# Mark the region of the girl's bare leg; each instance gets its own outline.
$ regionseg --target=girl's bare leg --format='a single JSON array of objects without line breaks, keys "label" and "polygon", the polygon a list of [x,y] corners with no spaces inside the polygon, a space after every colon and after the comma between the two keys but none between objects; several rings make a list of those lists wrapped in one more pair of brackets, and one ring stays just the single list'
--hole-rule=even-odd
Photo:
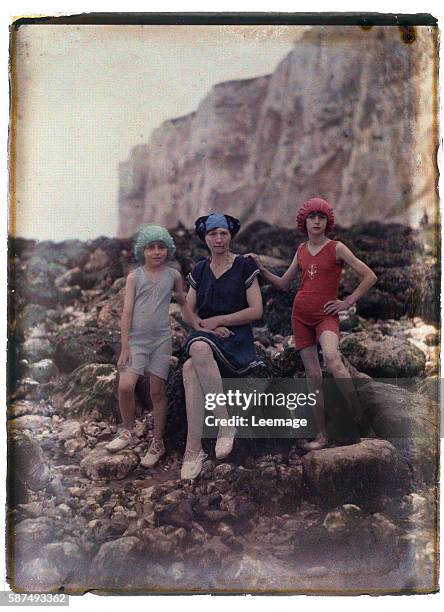
[{"label": "girl's bare leg", "polygon": [[124,428],[133,431],[135,423],[135,400],[134,391],[138,378],[137,374],[130,372],[120,372],[118,393],[119,401],[119,408]]},{"label": "girl's bare leg", "polygon": [[153,374],[150,374],[150,395],[153,406],[154,426],[154,439],[159,441],[163,439],[163,435],[166,421],[167,409],[166,382],[163,379]]},{"label": "girl's bare leg", "polygon": [[334,376],[335,381],[341,392],[348,406],[351,420],[355,420],[359,417],[361,412],[359,398],[350,375],[343,363],[339,351],[339,338],[333,331],[324,331],[320,336],[319,340],[322,350],[326,369]]},{"label": "girl's bare leg", "polygon": [[322,390],[322,374],[317,351],[317,346],[315,345],[299,350],[304,365],[309,393],[320,392],[316,394],[317,399],[316,404],[313,408],[313,413],[316,423],[318,433],[315,438],[314,442],[306,442],[301,445],[306,450],[316,450],[325,447],[328,441],[325,426],[325,419],[324,400]]}]

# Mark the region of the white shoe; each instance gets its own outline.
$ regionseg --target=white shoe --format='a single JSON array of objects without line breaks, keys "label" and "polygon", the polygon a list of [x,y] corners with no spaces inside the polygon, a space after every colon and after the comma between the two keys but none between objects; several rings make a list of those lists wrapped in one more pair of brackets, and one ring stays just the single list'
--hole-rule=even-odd
[{"label": "white shoe", "polygon": [[215,454],[217,459],[225,459],[231,452],[233,448],[235,437],[236,432],[236,428],[228,427],[230,428],[225,428],[220,432],[216,442],[215,450]]},{"label": "white shoe", "polygon": [[207,454],[200,450],[198,454],[187,452],[185,453],[181,471],[181,479],[186,480],[191,479],[195,479],[201,472],[204,460],[207,458]]},{"label": "white shoe", "polygon": [[127,447],[133,442],[134,438],[133,434],[128,430],[124,429],[116,438],[103,447],[109,452],[114,453],[119,451]]},{"label": "white shoe", "polygon": [[149,448],[147,452],[142,459],[141,462],[142,467],[149,468],[154,466],[165,453],[165,448],[162,440],[156,440],[154,437],[151,441]]}]

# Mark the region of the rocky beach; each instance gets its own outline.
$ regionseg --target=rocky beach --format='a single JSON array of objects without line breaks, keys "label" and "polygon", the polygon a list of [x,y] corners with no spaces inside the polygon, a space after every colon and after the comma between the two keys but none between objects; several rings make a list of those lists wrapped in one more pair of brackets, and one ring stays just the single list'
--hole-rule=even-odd
[{"label": "rocky beach", "polygon": [[[439,264],[436,253],[437,227],[430,225],[415,230],[406,225],[373,221],[336,229],[334,234],[375,270],[379,280],[352,312],[341,315],[341,352],[354,381],[364,413],[360,443],[304,453],[294,440],[238,440],[227,462],[214,461],[213,441],[206,441],[209,457],[195,482],[179,480],[186,426],[182,377],[183,343],[188,331],[176,303],[169,308],[174,348],[168,385],[169,411],[166,437],[167,455],[149,471],[139,465],[150,438],[153,422],[146,380],[137,385],[137,442],[130,448],[111,456],[103,447],[115,435],[119,421],[117,394],[120,317],[125,277],[134,264],[131,238],[100,238],[90,241],[39,242],[10,238],[8,404],[8,537],[9,579],[13,588],[21,591],[183,592],[229,591],[234,592],[429,592],[437,589],[437,499],[439,446],[438,369],[439,347]],[[265,313],[254,329],[256,347],[268,366],[261,376],[284,378],[303,377],[303,367],[291,337],[290,312],[297,285],[284,294],[260,281]],[[261,253],[268,267],[281,275],[305,237],[295,230],[256,220],[246,226],[233,243],[235,253]],[[185,276],[206,251],[191,231],[180,225],[171,231],[177,247],[176,265]],[[349,294],[358,280],[348,271],[343,272],[339,296]],[[341,404],[339,394],[330,402]]]}]

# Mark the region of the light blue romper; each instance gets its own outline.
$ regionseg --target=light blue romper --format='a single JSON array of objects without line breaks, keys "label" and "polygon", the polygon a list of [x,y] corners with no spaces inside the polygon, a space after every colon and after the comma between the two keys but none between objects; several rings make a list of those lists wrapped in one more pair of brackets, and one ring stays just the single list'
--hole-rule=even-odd
[{"label": "light blue romper", "polygon": [[135,297],[132,320],[129,335],[130,359],[121,370],[142,375],[147,371],[165,380],[168,376],[172,351],[171,329],[169,318],[169,307],[175,282],[175,272],[173,268],[167,266],[157,279],[153,280],[148,277],[143,267],[135,269]]}]

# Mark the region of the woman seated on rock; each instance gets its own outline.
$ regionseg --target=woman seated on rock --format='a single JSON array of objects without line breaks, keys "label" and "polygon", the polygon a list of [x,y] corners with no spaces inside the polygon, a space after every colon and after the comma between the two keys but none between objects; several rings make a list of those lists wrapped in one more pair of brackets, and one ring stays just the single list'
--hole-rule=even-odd
[{"label": "woman seated on rock", "polygon": [[[198,219],[195,224],[197,236],[206,243],[211,256],[197,264],[188,276],[190,287],[187,296],[187,302],[192,312],[200,317],[199,328],[188,336],[185,345],[187,359],[183,369],[188,428],[186,449],[181,474],[182,479],[194,479],[200,472],[206,455],[202,449],[201,441],[204,418],[204,398],[207,393],[223,393],[222,376],[232,377],[243,376],[260,363],[256,357],[251,323],[262,317],[262,300],[257,278],[259,270],[253,259],[233,254],[230,250],[230,241],[240,229],[240,221],[228,215],[214,213]],[[229,427],[220,427],[215,449],[216,457],[222,459],[229,455],[233,446],[235,430]],[[229,418],[225,408],[218,408],[216,417]]]},{"label": "woman seated on rock", "polygon": [[[288,291],[291,283],[295,279],[298,268],[302,271],[301,283],[293,303],[292,315],[292,323],[295,346],[299,350],[305,369],[309,390],[313,391],[319,386],[317,381],[322,379],[322,375],[317,350],[317,343],[321,346],[325,366],[334,377],[346,401],[348,409],[356,418],[359,411],[359,405],[350,375],[343,363],[339,351],[339,312],[348,309],[356,303],[376,281],[376,275],[365,263],[360,260],[341,242],[328,238],[327,234],[333,230],[335,223],[333,210],[329,203],[318,197],[307,200],[301,205],[296,219],[299,230],[308,235],[308,240],[300,245],[289,268],[282,277],[278,277],[265,268],[258,255],[249,253],[246,257],[252,257],[257,263],[264,278],[273,285],[281,290]],[[338,290],[343,263],[349,265],[361,278],[361,282],[352,293],[343,300],[338,300]],[[301,446],[307,450],[316,450],[325,447],[328,441],[325,428],[323,400],[319,397],[315,416],[319,432],[313,441],[305,441]],[[352,435],[346,442],[360,441],[352,427]]]}]

